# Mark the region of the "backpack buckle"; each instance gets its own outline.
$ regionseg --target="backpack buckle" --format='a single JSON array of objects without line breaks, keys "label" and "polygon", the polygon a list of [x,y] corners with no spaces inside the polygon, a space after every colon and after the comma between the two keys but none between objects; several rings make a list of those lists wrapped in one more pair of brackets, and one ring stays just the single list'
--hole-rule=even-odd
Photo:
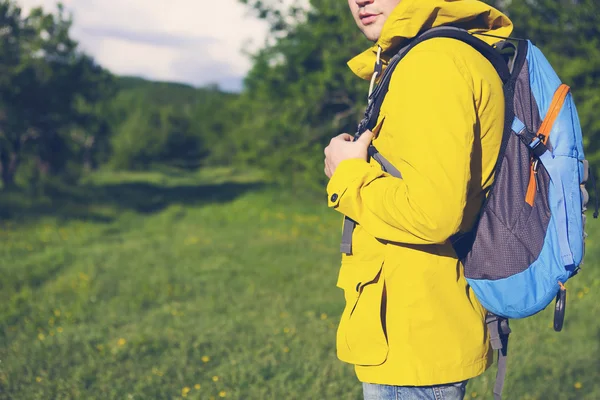
[{"label": "backpack buckle", "polygon": [[537,158],[541,157],[548,149],[544,143],[547,138],[542,134],[534,134],[521,123],[520,129],[515,130],[515,132],[523,144],[525,144],[530,152]]},{"label": "backpack buckle", "polygon": [[545,138],[542,134],[535,136],[534,137],[528,145],[528,147],[530,151],[536,158],[540,158],[548,149],[544,143]]},{"label": "backpack buckle", "polygon": [[556,302],[554,316],[554,330],[559,333],[562,330],[565,317],[566,303],[566,289],[564,285],[559,281],[560,288],[556,298]]},{"label": "backpack buckle", "polygon": [[505,352],[507,347],[508,337],[511,332],[508,319],[488,312],[486,316],[486,324],[488,328],[490,335],[490,340],[493,350],[502,350]]}]

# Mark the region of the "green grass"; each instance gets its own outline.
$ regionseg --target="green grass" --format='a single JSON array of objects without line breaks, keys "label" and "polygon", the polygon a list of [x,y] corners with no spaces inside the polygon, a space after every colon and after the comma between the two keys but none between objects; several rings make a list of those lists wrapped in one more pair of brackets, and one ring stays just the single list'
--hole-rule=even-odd
[{"label": "green grass", "polygon": [[[343,294],[335,286],[339,261],[338,247],[341,217],[321,202],[260,185],[256,174],[247,172],[232,179],[229,170],[209,170],[194,174],[98,174],[79,188],[54,188],[35,200],[22,194],[1,194],[0,234],[0,399],[263,399],[361,399],[361,388],[349,366],[337,361],[335,354],[335,331],[343,305]],[[585,270],[568,284],[569,298],[565,328],[559,335],[551,330],[551,308],[529,320],[514,321],[505,399],[600,399],[600,259],[600,227],[591,219]],[[491,399],[495,370],[491,370],[468,385],[467,398]]]}]

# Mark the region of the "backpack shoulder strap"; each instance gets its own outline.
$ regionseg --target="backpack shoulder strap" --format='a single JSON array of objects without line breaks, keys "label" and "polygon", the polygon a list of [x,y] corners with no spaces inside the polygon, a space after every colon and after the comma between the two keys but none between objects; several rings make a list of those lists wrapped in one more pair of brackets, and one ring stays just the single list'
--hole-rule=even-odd
[{"label": "backpack shoulder strap", "polygon": [[465,30],[459,28],[442,26],[444,27],[433,28],[418,36],[409,46],[413,47],[422,42],[434,38],[452,38],[463,42],[469,45],[475,49],[487,59],[494,67],[504,84],[510,79],[510,72],[506,61],[499,51],[492,46]]},{"label": "backpack shoulder strap", "polygon": [[490,45],[463,29],[452,27],[443,26],[430,29],[412,39],[408,44],[401,48],[397,54],[392,58],[382,76],[378,85],[369,98],[369,105],[367,111],[367,117],[359,127],[358,137],[365,129],[373,129],[377,121],[381,106],[388,90],[392,74],[398,64],[408,53],[408,52],[419,44],[431,39],[438,38],[450,38],[462,41],[475,49],[487,59],[494,67],[504,84],[508,82],[511,77],[511,74],[507,62],[499,51]]}]

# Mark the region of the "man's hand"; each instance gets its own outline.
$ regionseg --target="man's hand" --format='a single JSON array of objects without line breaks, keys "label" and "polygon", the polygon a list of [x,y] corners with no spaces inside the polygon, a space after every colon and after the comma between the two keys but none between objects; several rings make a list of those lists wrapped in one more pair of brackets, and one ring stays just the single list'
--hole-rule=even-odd
[{"label": "man's hand", "polygon": [[324,149],[325,159],[325,166],[324,171],[328,178],[331,178],[340,162],[345,160],[354,158],[366,160],[367,158],[367,151],[374,135],[369,129],[361,135],[357,141],[353,142],[353,136],[346,133],[341,134],[333,138],[328,146]]}]

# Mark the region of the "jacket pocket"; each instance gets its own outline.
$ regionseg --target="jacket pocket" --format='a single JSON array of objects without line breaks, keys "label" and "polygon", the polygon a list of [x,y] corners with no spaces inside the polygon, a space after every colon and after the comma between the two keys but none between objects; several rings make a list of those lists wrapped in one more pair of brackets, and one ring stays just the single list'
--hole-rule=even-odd
[{"label": "jacket pocket", "polygon": [[342,265],[337,285],[345,291],[346,304],[337,333],[337,355],[340,360],[357,365],[379,365],[385,362],[388,352],[388,345],[385,328],[385,311],[386,307],[385,284],[383,270],[383,262],[350,262]]}]

